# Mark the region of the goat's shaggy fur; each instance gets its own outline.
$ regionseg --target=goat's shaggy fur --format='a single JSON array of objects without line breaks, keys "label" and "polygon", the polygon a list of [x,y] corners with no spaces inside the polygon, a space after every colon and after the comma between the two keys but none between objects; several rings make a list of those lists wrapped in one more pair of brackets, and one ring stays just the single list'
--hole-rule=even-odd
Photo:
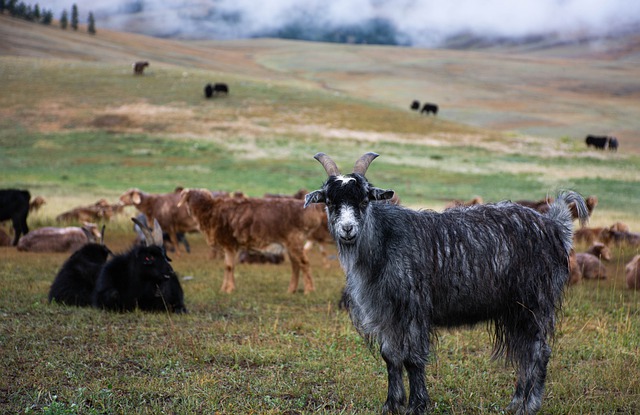
[{"label": "goat's shaggy fur", "polygon": [[97,279],[96,284],[92,297],[92,303],[95,307],[113,311],[131,311],[137,308],[144,311],[169,311],[177,313],[186,312],[183,291],[177,276],[169,262],[162,245],[162,230],[156,224],[153,237],[148,236],[146,240],[147,246],[135,246],[126,252],[115,256],[103,266]]},{"label": "goat's shaggy fur", "polygon": [[209,190],[184,189],[180,204],[186,205],[197,222],[209,245],[213,247],[220,246],[224,250],[225,256],[224,280],[221,290],[230,294],[235,288],[235,280],[234,271],[237,253],[240,249],[263,248],[273,243],[281,243],[287,250],[291,263],[292,271],[288,291],[293,294],[297,290],[300,270],[302,271],[304,282],[304,292],[309,293],[315,289],[308,259],[304,249],[304,244],[322,223],[324,212],[320,209],[304,210],[304,201],[288,198],[214,197]]},{"label": "goat's shaggy fur", "polygon": [[574,193],[561,193],[545,215],[532,209],[508,202],[448,209],[442,213],[412,210],[396,205],[370,202],[392,197],[393,191],[374,188],[364,176],[368,165],[377,155],[370,152],[357,161],[352,174],[341,175],[335,163],[322,152],[315,156],[323,165],[329,176],[322,188],[307,195],[306,203],[326,202],[330,230],[336,240],[341,263],[345,272],[350,316],[357,330],[370,342],[378,344],[388,372],[388,395],[383,411],[396,413],[404,407],[406,398],[402,377],[403,366],[408,373],[410,390],[407,412],[422,413],[428,409],[429,398],[425,384],[425,365],[428,360],[432,337],[437,327],[451,327],[492,321],[495,356],[503,355],[517,367],[516,389],[508,410],[519,414],[532,413],[540,410],[551,349],[549,342],[554,332],[557,311],[560,307],[564,288],[569,276],[568,259],[572,244],[572,216],[567,204],[572,201],[576,203],[581,220],[588,218],[584,199]]},{"label": "goat's shaggy fur", "polygon": [[111,251],[103,243],[88,243],[73,253],[65,262],[56,276],[50,289],[48,297],[49,302],[56,302],[68,305],[83,306],[90,306],[92,302],[92,293],[95,287],[97,278]]}]

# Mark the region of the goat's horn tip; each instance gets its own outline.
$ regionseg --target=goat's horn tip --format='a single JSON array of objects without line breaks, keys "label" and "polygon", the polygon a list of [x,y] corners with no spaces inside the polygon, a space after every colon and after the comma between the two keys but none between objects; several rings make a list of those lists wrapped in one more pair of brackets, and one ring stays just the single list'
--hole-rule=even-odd
[{"label": "goat's horn tip", "polygon": [[314,159],[318,160],[324,156],[325,156],[327,155],[323,152],[319,152],[314,155]]}]

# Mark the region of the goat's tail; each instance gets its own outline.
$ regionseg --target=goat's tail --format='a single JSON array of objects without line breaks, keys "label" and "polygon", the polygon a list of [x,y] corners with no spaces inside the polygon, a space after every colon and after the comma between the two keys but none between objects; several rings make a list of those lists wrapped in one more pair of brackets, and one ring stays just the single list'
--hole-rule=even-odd
[{"label": "goat's tail", "polygon": [[588,221],[589,213],[584,198],[576,192],[572,191],[564,191],[559,193],[555,201],[549,206],[549,210],[546,215],[561,225],[562,233],[562,241],[568,256],[572,247],[573,241],[573,225],[574,215],[572,212],[573,209],[582,227]]}]

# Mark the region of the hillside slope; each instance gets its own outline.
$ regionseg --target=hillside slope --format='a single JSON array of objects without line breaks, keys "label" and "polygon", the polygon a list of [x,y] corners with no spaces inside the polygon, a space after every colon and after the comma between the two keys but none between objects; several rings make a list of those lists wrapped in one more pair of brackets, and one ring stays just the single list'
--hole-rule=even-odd
[{"label": "hillside slope", "polygon": [[[545,54],[514,49],[479,51],[432,50],[394,47],[342,45],[263,39],[228,41],[176,41],[102,30],[95,37],[82,32],[63,31],[56,27],[47,27],[0,16],[0,55],[71,59],[115,63],[128,67],[135,60],[149,60],[153,67],[167,65],[208,70],[257,78],[267,81],[294,82],[307,87],[322,88],[404,109],[414,99],[439,103],[441,118],[478,127],[558,138],[562,136],[581,141],[586,134],[615,134],[626,148],[636,153],[640,150],[640,68],[633,56],[601,54],[594,58],[564,58],[557,55],[572,56],[570,45]],[[573,49],[573,55],[584,56]]]}]

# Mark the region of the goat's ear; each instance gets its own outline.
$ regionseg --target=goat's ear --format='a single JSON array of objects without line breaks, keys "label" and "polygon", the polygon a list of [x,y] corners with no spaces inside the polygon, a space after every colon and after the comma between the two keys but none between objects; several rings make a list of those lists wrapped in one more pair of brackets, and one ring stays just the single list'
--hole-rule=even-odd
[{"label": "goat's ear", "polygon": [[373,187],[369,189],[369,199],[372,200],[386,200],[391,199],[394,195],[394,191],[392,190],[384,190],[379,188]]},{"label": "goat's ear", "polygon": [[306,208],[309,204],[314,203],[324,203],[325,201],[325,192],[322,190],[317,190],[310,193],[305,196],[305,202],[304,207]]},{"label": "goat's ear", "polygon": [[132,200],[135,205],[136,203],[136,205],[141,203],[141,197],[139,192],[135,191],[132,195]]}]

